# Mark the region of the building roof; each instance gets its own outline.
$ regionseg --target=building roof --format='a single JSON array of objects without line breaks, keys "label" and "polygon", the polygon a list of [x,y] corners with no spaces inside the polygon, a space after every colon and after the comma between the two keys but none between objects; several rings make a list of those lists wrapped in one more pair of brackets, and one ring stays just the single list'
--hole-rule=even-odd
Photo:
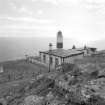
[{"label": "building roof", "polygon": [[[85,48],[83,47],[79,48],[76,48],[76,50],[81,51],[81,50],[85,50]],[[86,49],[98,49],[94,47],[87,47],[86,45]]]},{"label": "building roof", "polygon": [[42,51],[39,53],[51,54],[55,56],[62,57],[68,57],[77,55],[85,53],[82,51],[78,51],[74,49],[67,50],[63,49],[56,49],[49,51],[50,50],[46,51]]}]

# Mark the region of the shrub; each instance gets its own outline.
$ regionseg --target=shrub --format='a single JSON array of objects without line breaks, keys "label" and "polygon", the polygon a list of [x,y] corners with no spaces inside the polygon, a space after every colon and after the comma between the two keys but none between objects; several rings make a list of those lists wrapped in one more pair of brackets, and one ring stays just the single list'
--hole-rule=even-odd
[{"label": "shrub", "polygon": [[99,72],[100,71],[96,70],[94,71],[90,74],[91,78],[95,78],[95,80],[98,76]]},{"label": "shrub", "polygon": [[104,99],[101,97],[97,95],[95,95],[97,96],[93,95],[88,99],[87,103],[89,103],[89,105],[105,105],[105,99]]},{"label": "shrub", "polygon": [[73,71],[73,69],[75,65],[74,64],[64,63],[60,66],[62,66],[62,71],[64,72]]},{"label": "shrub", "polygon": [[62,64],[62,71],[65,72],[63,73],[68,72],[72,75],[76,77],[77,76],[81,74],[81,69],[80,71],[79,67],[74,64],[73,64],[66,63]]}]

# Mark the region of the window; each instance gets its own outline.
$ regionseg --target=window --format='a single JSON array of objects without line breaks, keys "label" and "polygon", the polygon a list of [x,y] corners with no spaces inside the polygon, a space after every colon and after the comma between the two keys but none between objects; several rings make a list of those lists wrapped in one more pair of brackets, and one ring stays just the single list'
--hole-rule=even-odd
[{"label": "window", "polygon": [[59,65],[59,61],[57,57],[55,60],[55,64],[56,66]]},{"label": "window", "polygon": [[43,60],[45,64],[46,62],[46,55],[43,55]]},{"label": "window", "polygon": [[50,64],[54,63],[53,62],[53,60],[51,56],[50,58]]}]

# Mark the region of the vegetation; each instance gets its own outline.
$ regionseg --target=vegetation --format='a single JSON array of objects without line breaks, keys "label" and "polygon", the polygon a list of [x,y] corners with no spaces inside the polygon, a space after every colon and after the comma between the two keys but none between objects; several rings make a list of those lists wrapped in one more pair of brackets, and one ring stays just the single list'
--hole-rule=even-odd
[{"label": "vegetation", "polygon": [[[41,65],[34,64],[25,62],[15,62],[5,63],[3,64],[4,68],[5,71],[1,74],[0,73],[0,77],[2,81],[0,85],[0,98],[3,98],[8,104],[9,105],[36,105],[82,105],[105,105],[105,79],[103,75],[104,75],[105,70],[104,59],[100,58],[98,62],[97,58],[98,59],[97,57],[87,57],[82,60],[77,60],[75,64],[70,64],[66,63],[61,65],[60,72],[50,73],[48,72],[47,68]],[[50,78],[53,76],[55,78]]]},{"label": "vegetation", "polygon": [[47,68],[45,66],[34,63],[28,63],[24,61],[16,61],[12,62],[14,61],[8,61],[10,62],[5,62],[1,65],[3,65],[4,72],[0,74],[0,83],[9,82],[22,79],[27,78],[33,78],[31,77],[36,78],[34,77],[40,73],[40,72],[44,73],[47,72]]}]

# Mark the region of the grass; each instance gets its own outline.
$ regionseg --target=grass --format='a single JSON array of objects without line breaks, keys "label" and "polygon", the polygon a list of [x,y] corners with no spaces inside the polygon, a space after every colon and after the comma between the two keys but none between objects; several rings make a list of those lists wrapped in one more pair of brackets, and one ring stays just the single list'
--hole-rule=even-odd
[{"label": "grass", "polygon": [[[32,63],[28,63],[23,60],[17,61],[10,61],[2,63],[4,70],[5,71],[1,74],[1,78],[6,78],[5,83],[0,85],[0,97],[2,97],[6,98],[9,96],[10,96],[14,99],[7,99],[8,101],[12,100],[9,105],[18,105],[14,103],[11,102],[19,101],[18,102],[26,96],[33,94],[33,95],[38,94],[36,95],[46,96],[51,90],[53,94],[56,94],[53,96],[59,96],[60,100],[62,97],[58,95],[63,94],[64,94],[64,97],[67,93],[69,94],[68,90],[66,94],[66,92],[65,88],[63,88],[58,85],[54,84],[54,86],[52,89],[50,85],[51,85],[50,82],[52,83],[52,79],[54,78],[54,80],[58,81],[57,84],[59,81],[60,80],[65,79],[65,81],[69,81],[68,83],[72,82],[70,85],[70,89],[73,90],[74,93],[69,100],[70,100],[74,101],[72,105],[77,105],[75,102],[81,102],[80,98],[82,98],[82,96],[83,95],[79,94],[79,89],[82,89],[82,86],[88,84],[88,81],[93,80],[95,80],[97,76],[97,72],[93,72],[91,76],[89,73],[90,73],[89,71],[99,70],[99,71],[104,69],[105,67],[105,60],[101,57],[85,57],[84,59],[80,60],[76,60],[76,66],[67,64],[68,65],[63,65],[64,67],[62,73],[56,72],[54,71],[49,73],[47,68],[44,66],[40,64]],[[43,73],[43,77],[37,80],[33,80],[35,81],[31,80],[36,77],[36,75],[40,73],[40,72]],[[66,78],[68,75],[74,76],[76,77],[70,80]],[[82,72],[81,74],[81,70],[85,70],[86,68],[87,72]],[[94,77],[93,79],[89,77]],[[82,105],[83,104],[78,104],[78,105]],[[96,75],[96,77],[93,76]],[[62,77],[66,76],[65,77],[65,78]],[[79,69],[77,68],[80,67]],[[95,105],[94,103],[93,105]],[[53,78],[52,77],[53,75]],[[29,95],[26,95],[27,94]]]},{"label": "grass", "polygon": [[48,68],[41,64],[33,63],[29,63],[24,60],[15,60],[17,61],[12,61],[4,62],[2,63],[4,72],[0,74],[0,81],[1,83],[6,82],[8,82],[21,79],[28,78],[32,78],[36,76],[36,75],[40,73],[44,73],[48,72]]}]

